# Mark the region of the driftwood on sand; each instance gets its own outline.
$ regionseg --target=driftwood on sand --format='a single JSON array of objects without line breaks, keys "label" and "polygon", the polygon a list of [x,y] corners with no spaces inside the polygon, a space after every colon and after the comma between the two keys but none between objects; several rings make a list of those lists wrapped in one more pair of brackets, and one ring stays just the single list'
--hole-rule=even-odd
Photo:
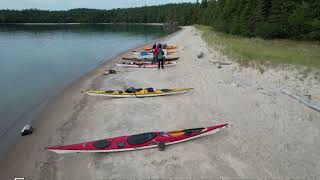
[{"label": "driftwood on sand", "polygon": [[292,93],[287,90],[283,89],[281,89],[282,93],[283,93],[297,100],[307,106],[311,108],[320,112],[320,107],[310,102],[309,102],[301,97]]},{"label": "driftwood on sand", "polygon": [[222,65],[231,65],[232,63],[231,62],[227,62],[215,61],[209,61],[210,63]]},{"label": "driftwood on sand", "polygon": [[220,68],[218,69],[222,68],[223,65],[230,65],[233,63],[229,62],[225,62],[215,61],[208,61],[211,63],[215,64],[217,68]]}]

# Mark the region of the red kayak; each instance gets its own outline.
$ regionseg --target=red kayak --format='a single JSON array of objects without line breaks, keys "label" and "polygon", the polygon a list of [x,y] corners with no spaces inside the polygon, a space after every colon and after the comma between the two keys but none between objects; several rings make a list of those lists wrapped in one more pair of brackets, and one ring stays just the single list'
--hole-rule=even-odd
[{"label": "red kayak", "polygon": [[48,150],[58,153],[88,152],[113,152],[126,151],[158,147],[163,150],[165,146],[182,142],[190,140],[204,136],[210,135],[215,133],[226,127],[229,124],[222,124],[218,125],[212,126],[205,128],[200,128],[179,130],[175,131],[155,132],[150,132],[128,136],[124,136],[108,138],[100,140],[87,142],[76,144],[61,146],[54,146],[48,147]]}]

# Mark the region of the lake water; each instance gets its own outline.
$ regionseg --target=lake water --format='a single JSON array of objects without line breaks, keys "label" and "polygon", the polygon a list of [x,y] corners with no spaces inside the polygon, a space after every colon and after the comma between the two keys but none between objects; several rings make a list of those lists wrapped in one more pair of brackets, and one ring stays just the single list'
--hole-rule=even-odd
[{"label": "lake water", "polygon": [[31,25],[11,25],[0,25],[0,133],[0,154],[7,150],[14,142],[23,126],[32,120],[34,116],[43,104],[73,81],[77,79],[97,66],[107,59],[113,57],[122,52],[171,33],[177,29],[167,29],[161,26],[133,25],[82,24],[65,25],[53,24]]}]

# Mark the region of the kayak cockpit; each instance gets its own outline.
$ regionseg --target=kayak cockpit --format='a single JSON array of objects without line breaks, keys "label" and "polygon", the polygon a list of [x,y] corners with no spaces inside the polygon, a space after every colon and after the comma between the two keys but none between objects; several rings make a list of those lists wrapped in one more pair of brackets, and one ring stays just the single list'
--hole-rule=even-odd
[{"label": "kayak cockpit", "polygon": [[103,149],[109,147],[111,145],[111,141],[110,141],[106,139],[102,139],[104,140],[99,140],[94,142],[93,145],[95,148],[99,149]]},{"label": "kayak cockpit", "polygon": [[127,142],[129,143],[127,144],[134,145],[138,145],[143,144],[147,142],[152,140],[153,139],[157,136],[157,133],[153,132],[147,132],[149,133],[145,133],[134,135],[128,136]]}]

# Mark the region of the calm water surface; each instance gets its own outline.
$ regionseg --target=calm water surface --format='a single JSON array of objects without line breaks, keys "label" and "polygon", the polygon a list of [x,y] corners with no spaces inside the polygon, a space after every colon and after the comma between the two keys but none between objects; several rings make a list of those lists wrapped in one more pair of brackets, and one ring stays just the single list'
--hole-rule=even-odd
[{"label": "calm water surface", "polygon": [[2,153],[12,145],[24,124],[31,121],[41,105],[72,82],[84,74],[101,64],[104,60],[112,57],[124,51],[146,43],[147,41],[151,41],[175,31],[177,29],[166,29],[160,26],[130,25],[78,24],[79,25],[0,25],[0,128],[0,153]]}]

